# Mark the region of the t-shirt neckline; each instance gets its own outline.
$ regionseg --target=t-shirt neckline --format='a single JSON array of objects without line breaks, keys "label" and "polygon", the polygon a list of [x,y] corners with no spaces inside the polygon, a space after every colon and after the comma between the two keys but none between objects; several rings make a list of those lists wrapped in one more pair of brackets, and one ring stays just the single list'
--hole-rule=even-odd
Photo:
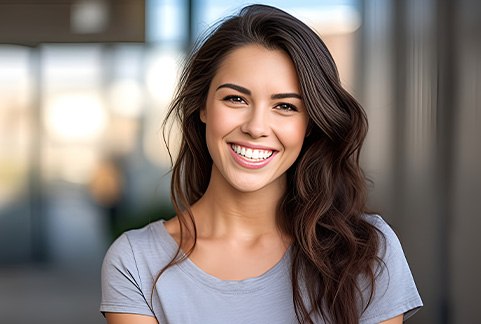
[{"label": "t-shirt neckline", "polygon": [[[290,250],[290,246],[279,261],[264,273],[258,276],[239,280],[224,280],[208,273],[199,267],[192,261],[188,258],[176,265],[175,265],[193,281],[204,285],[213,289],[234,294],[244,293],[248,293],[262,289],[271,286],[275,286],[275,282],[282,278],[289,278],[289,270]],[[173,256],[178,249],[178,245],[174,238],[170,235],[165,227],[165,220],[159,221],[159,229],[161,241],[161,246],[169,255]]]}]

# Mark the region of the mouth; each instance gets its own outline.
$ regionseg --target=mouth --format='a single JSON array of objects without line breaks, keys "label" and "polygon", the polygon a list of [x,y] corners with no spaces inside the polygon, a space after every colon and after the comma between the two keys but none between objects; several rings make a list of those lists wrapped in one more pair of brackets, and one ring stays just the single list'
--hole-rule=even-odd
[{"label": "mouth", "polygon": [[268,159],[274,154],[274,150],[264,149],[258,149],[247,147],[242,146],[237,144],[231,144],[232,151],[239,156],[240,156],[245,159],[249,160],[253,162],[258,162],[263,161]]}]

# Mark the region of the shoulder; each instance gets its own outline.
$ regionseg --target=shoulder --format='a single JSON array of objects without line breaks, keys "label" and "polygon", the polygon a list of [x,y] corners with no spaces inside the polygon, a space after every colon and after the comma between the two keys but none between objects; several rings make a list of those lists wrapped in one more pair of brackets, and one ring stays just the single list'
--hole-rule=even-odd
[{"label": "shoulder", "polygon": [[154,260],[164,260],[169,261],[172,255],[172,247],[168,239],[164,226],[164,221],[160,220],[149,224],[143,228],[126,231],[113,242],[107,252],[104,260],[104,264],[108,262],[123,264],[124,266],[133,265],[137,266],[141,263],[148,263]]},{"label": "shoulder", "polygon": [[102,266],[102,280],[105,289],[109,287],[116,289],[122,285],[135,286],[137,290],[148,291],[153,286],[152,278],[155,278],[160,270],[167,265],[175,254],[176,250],[174,243],[165,229],[162,221],[156,221],[140,229],[129,230],[125,232],[112,243],[105,256]]},{"label": "shoulder", "polygon": [[170,260],[175,252],[175,248],[169,238],[161,220],[150,224],[140,229],[130,230],[124,233],[112,243],[105,256],[102,266],[102,293],[101,312],[117,312],[147,315],[151,316],[154,312],[147,302],[151,297],[154,280],[158,273]]},{"label": "shoulder", "polygon": [[379,268],[378,267],[379,272],[385,271],[389,272],[401,270],[406,270],[407,266],[406,258],[400,241],[397,235],[393,229],[380,215],[374,214],[363,215],[366,221],[367,221],[377,229],[380,239],[379,241],[378,256],[381,261]]},{"label": "shoulder", "polygon": [[363,217],[366,221],[377,228],[377,230],[381,232],[381,233],[389,238],[395,238],[397,241],[397,236],[392,228],[380,215],[376,214],[364,214]]},{"label": "shoulder", "polygon": [[366,221],[375,227],[378,232],[379,236],[379,247],[378,256],[384,261],[394,255],[400,255],[404,256],[404,254],[401,243],[397,235],[393,229],[380,215],[376,214],[365,214],[363,216]]},{"label": "shoulder", "polygon": [[402,272],[410,272],[407,262],[400,240],[393,229],[380,215],[374,214],[366,214],[362,217],[377,230],[379,241],[377,256],[379,261],[374,269],[377,277],[376,282],[377,286],[389,284],[383,281],[386,280],[391,281],[390,279],[393,273]]},{"label": "shoulder", "polygon": [[[375,269],[375,285],[371,302],[363,314],[363,321],[373,322],[385,320],[404,313],[406,318],[412,315],[416,309],[423,305],[422,303],[400,241],[391,226],[379,215],[364,215],[365,219],[377,229],[380,235],[380,243],[378,256],[380,260],[379,266]],[[365,295],[365,300],[369,300],[369,295]]]}]

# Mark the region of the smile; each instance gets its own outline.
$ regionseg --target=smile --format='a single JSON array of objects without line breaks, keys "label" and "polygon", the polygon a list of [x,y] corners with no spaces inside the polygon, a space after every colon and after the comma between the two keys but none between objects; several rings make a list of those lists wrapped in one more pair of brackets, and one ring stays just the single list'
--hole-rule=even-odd
[{"label": "smile", "polygon": [[272,150],[265,150],[249,148],[245,147],[235,144],[231,144],[231,147],[234,152],[238,155],[250,160],[254,162],[261,161],[265,160],[272,156],[273,152]]}]

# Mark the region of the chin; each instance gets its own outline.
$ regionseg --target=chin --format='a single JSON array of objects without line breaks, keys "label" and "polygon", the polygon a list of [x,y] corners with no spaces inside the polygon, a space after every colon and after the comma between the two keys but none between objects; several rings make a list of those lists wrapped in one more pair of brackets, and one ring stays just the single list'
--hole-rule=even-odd
[{"label": "chin", "polygon": [[233,184],[232,187],[237,191],[241,193],[249,193],[256,192],[264,188],[265,186],[260,185],[256,185],[248,184],[250,185],[237,184],[239,185]]},{"label": "chin", "polygon": [[[250,193],[257,192],[265,190],[267,191],[278,192],[276,188],[276,186],[280,186],[280,184],[275,181],[274,182],[260,181],[255,182],[249,181],[251,182],[241,181],[230,181],[230,185],[237,191],[241,193]],[[246,180],[248,179],[244,179],[242,180]]]}]

